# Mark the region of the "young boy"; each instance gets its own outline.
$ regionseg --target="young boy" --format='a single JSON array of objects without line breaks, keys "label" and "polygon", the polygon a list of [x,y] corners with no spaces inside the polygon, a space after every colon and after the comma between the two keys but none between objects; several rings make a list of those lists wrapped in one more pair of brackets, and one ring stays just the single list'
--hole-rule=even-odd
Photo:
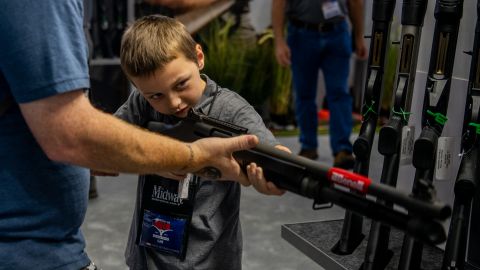
[{"label": "young boy", "polygon": [[[239,218],[240,186],[236,181],[215,181],[171,172],[161,176],[145,175],[140,176],[137,193],[137,200],[126,252],[127,265],[132,269],[241,269],[242,237]],[[138,91],[133,91],[126,103],[116,112],[116,116],[139,126],[146,127],[148,122],[155,121],[173,125],[188,115],[189,109],[193,108],[215,118],[248,128],[249,132],[258,136],[261,141],[274,145],[278,144],[271,132],[265,127],[261,118],[249,104],[237,94],[219,86],[207,76],[199,73],[204,65],[204,55],[200,46],[196,44],[183,25],[175,20],[167,17],[155,15],[142,18],[129,27],[123,37],[121,47],[121,66]],[[280,195],[284,192],[265,180],[261,168],[252,163],[246,169],[250,181],[257,190],[266,194]],[[285,147],[277,146],[287,151]]]}]

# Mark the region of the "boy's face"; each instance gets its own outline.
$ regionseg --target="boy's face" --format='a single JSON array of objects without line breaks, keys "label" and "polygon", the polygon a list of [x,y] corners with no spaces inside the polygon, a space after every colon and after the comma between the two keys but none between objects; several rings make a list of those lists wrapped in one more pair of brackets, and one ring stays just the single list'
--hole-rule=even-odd
[{"label": "boy's face", "polygon": [[155,110],[163,114],[172,115],[183,118],[187,116],[189,109],[193,107],[199,102],[205,88],[206,83],[200,78],[200,70],[204,64],[204,55],[199,44],[196,48],[197,54],[197,59],[198,63],[193,62],[181,54],[180,56],[169,63],[162,68],[156,71],[152,76],[144,77],[135,77],[131,78],[133,83]]}]

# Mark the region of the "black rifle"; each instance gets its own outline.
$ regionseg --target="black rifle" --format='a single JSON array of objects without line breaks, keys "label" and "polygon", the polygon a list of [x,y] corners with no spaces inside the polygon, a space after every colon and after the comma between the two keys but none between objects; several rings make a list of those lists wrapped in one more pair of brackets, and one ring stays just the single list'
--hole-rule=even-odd
[{"label": "black rifle", "polygon": [[[333,168],[311,160],[279,150],[274,147],[260,143],[256,147],[249,150],[234,152],[234,156],[239,162],[243,169],[253,161],[263,168],[265,177],[273,182],[279,187],[305,197],[314,199],[314,209],[318,209],[318,206],[333,203],[362,215],[395,227],[405,232],[418,240],[431,244],[437,244],[445,241],[446,237],[443,227],[438,221],[450,217],[451,208],[443,203],[433,203],[421,201],[410,197],[387,185],[373,183],[369,178],[338,168]],[[159,132],[165,135],[176,134],[183,134],[175,138],[188,142],[207,137],[231,137],[247,133],[247,129],[209,117],[191,109],[188,116],[177,124],[173,126],[158,122],[148,122],[148,129]],[[409,211],[408,215],[401,211],[389,208],[365,197],[367,194],[396,204]],[[344,190],[346,188],[357,191],[361,196]]]},{"label": "black rifle", "polygon": [[96,20],[98,31],[98,36],[95,36],[95,38],[99,38],[99,40],[95,40],[99,46],[101,57],[110,58],[114,57],[114,54],[112,46],[113,33],[112,20],[113,12],[112,7],[113,1],[109,0],[97,0],[96,7]]},{"label": "black rifle", "polygon": [[[425,99],[423,104],[422,121],[422,130],[419,138],[415,141],[412,162],[416,169],[412,192],[412,196],[421,200],[430,201],[434,199],[435,195],[435,190],[433,184],[433,178],[436,159],[437,141],[443,130],[444,125],[447,120],[446,116],[457,40],[459,26],[463,11],[463,0],[437,0],[434,13],[436,21],[435,26],[428,75],[425,92]],[[423,244],[406,235],[403,241],[402,249],[399,264],[399,269],[404,269],[413,270],[420,269],[422,256]]]},{"label": "black rifle", "polygon": [[[386,53],[389,42],[389,36],[391,23],[396,1],[394,0],[374,0],[372,7],[372,17],[373,23],[372,28],[369,59],[368,58],[367,80],[365,85],[364,100],[362,110],[363,119],[359,135],[353,145],[353,151],[355,155],[355,162],[353,171],[364,176],[368,176],[370,156],[377,124],[378,116],[383,85],[383,81],[386,58]],[[350,211],[346,211],[343,226],[339,240],[332,249],[332,252],[342,255],[350,254],[354,251],[364,238],[363,232],[363,217]]]},{"label": "black rifle", "polygon": [[[465,265],[465,269],[472,270],[480,270],[480,258],[478,255],[478,250],[480,250],[480,217],[478,214],[470,216],[470,227],[468,237],[468,242],[467,261]],[[472,213],[478,213],[480,206],[480,193],[478,189],[474,196],[472,203]]]},{"label": "black rifle", "polygon": [[116,1],[112,3],[113,13],[113,24],[112,44],[111,44],[113,52],[117,58],[120,56],[120,51],[121,39],[124,31],[127,25],[127,0],[123,0],[121,1]]},{"label": "black rifle", "polygon": [[480,133],[480,61],[479,63],[480,22],[478,16],[480,13],[480,0],[477,3],[477,21],[476,25],[468,87],[466,99],[465,115],[463,127],[462,146],[462,160],[455,184],[454,190],[455,194],[455,198],[452,216],[442,266],[442,270],[465,269],[465,263],[468,231],[470,219],[472,200],[477,190],[479,173],[478,168],[480,145],[479,137]]},{"label": "black rifle", "polygon": [[[402,138],[402,130],[408,123],[414,84],[420,40],[423,23],[427,7],[428,0],[404,0],[402,6],[402,16],[401,20],[402,26],[400,60],[397,66],[396,81],[396,85],[394,96],[393,106],[388,123],[381,128],[379,134],[378,152],[384,156],[383,166],[380,183],[396,187],[400,158],[400,154]],[[393,251],[389,250],[390,227],[382,224],[372,220],[364,262],[360,268],[364,270],[383,269],[387,266],[393,255]],[[392,203],[386,203],[387,207],[392,207]]]}]

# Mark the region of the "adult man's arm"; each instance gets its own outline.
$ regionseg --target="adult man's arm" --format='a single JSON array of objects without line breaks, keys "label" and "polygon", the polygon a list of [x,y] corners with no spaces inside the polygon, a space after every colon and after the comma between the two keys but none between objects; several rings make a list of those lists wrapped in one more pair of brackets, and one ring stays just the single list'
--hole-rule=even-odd
[{"label": "adult man's arm", "polygon": [[164,171],[197,172],[208,166],[218,168],[221,172],[221,179],[234,179],[245,185],[250,184],[231,154],[235,151],[251,148],[258,143],[258,139],[251,135],[227,139],[211,138],[203,139],[189,145],[178,141],[152,133],[129,124],[96,109],[92,106],[81,90],[77,90],[26,103],[20,104],[21,111],[28,125],[39,144],[50,159],[56,161],[74,164],[101,171],[112,172],[139,173],[146,174]]},{"label": "adult man's arm", "polygon": [[368,54],[368,50],[367,50],[364,38],[364,19],[363,10],[364,0],[348,0],[349,17],[353,28],[353,36],[355,44],[355,52],[357,56],[361,59],[366,59]]},{"label": "adult man's arm", "polygon": [[291,64],[290,59],[291,55],[290,50],[286,42],[284,34],[286,0],[272,0],[272,26],[274,35],[275,45],[275,55],[278,63],[282,66],[287,66]]}]

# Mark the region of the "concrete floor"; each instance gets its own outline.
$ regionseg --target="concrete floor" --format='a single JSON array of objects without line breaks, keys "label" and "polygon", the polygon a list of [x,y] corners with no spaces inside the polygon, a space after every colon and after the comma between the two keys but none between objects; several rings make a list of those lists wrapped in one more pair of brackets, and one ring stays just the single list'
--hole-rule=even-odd
[{"label": "concrete floor", "polygon": [[[337,207],[316,211],[312,211],[312,200],[288,192],[281,197],[265,196],[258,193],[252,188],[244,188],[242,192],[241,213],[241,219],[244,239],[243,270],[295,270],[324,269],[317,264],[280,237],[280,229],[282,224],[286,224],[320,220],[339,219],[344,217],[344,210]],[[133,210],[137,175],[122,175],[118,177],[99,177],[97,181],[99,197],[90,201],[85,222],[82,228],[87,242],[87,252],[93,261],[104,270],[116,270],[127,269],[123,255]],[[332,159],[327,136],[320,136],[320,161],[331,165]],[[297,137],[281,137],[280,141],[295,153],[299,151],[300,146],[297,141]],[[372,162],[371,171],[375,172],[381,169],[374,166],[377,162]],[[374,152],[373,158],[378,158]]]}]

